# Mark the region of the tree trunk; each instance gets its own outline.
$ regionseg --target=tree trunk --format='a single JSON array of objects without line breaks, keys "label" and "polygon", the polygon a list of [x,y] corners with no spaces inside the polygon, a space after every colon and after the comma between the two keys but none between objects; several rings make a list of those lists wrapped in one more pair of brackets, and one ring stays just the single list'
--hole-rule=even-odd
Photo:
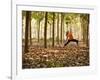
[{"label": "tree trunk", "polygon": [[57,44],[59,44],[59,12],[57,15]]},{"label": "tree trunk", "polygon": [[64,17],[62,13],[61,14],[61,37],[60,35],[61,43],[62,43],[63,36],[62,33],[63,24],[64,18],[63,20]]},{"label": "tree trunk", "polygon": [[68,30],[68,22],[66,22],[67,32]]},{"label": "tree trunk", "polygon": [[85,43],[85,34],[84,30],[85,32],[84,25],[84,21],[83,16],[85,15],[82,14],[80,15],[81,21],[82,32],[83,36],[82,34],[83,38],[83,42]]},{"label": "tree trunk", "polygon": [[64,39],[64,15],[63,13],[63,17],[62,21],[63,19],[62,26],[62,42]]},{"label": "tree trunk", "polygon": [[52,37],[52,25],[50,23],[50,40]]},{"label": "tree trunk", "polygon": [[29,20],[30,22],[29,18],[30,20],[29,15],[30,12],[28,11],[26,11],[26,20],[25,33],[25,44],[24,53],[27,53],[28,51],[28,33],[29,29],[28,31],[29,27],[28,29],[29,25]]},{"label": "tree trunk", "polygon": [[83,26],[82,25],[83,31],[83,41],[85,44],[85,29],[84,24],[82,24]]},{"label": "tree trunk", "polygon": [[86,45],[89,46],[89,14],[87,14],[87,40]]},{"label": "tree trunk", "polygon": [[24,11],[22,11],[22,40],[26,39],[25,38],[24,30],[25,18],[23,17],[25,17],[24,13],[25,14],[27,13]]},{"label": "tree trunk", "polygon": [[44,32],[44,48],[47,48],[47,20],[48,12],[46,12],[45,15],[45,19]]},{"label": "tree trunk", "polygon": [[37,21],[37,26],[38,24],[37,29],[38,27],[37,31],[38,37],[38,43],[40,39],[40,21]]},{"label": "tree trunk", "polygon": [[53,13],[53,23],[52,34],[52,47],[54,47],[54,39],[55,35],[54,37],[55,25],[55,13]]},{"label": "tree trunk", "polygon": [[28,38],[28,45],[30,46],[32,44],[31,39],[31,12],[29,10],[29,22],[28,27],[29,25],[28,30],[28,35],[29,33]]},{"label": "tree trunk", "polygon": [[50,24],[50,42],[49,43],[51,47],[51,43],[52,35],[52,24]]},{"label": "tree trunk", "polygon": [[30,27],[30,45],[32,45],[32,40],[31,33],[32,35],[31,26],[31,11],[30,14],[30,21],[29,19],[30,23],[29,25]]},{"label": "tree trunk", "polygon": [[40,38],[42,41],[42,26],[40,26]]}]

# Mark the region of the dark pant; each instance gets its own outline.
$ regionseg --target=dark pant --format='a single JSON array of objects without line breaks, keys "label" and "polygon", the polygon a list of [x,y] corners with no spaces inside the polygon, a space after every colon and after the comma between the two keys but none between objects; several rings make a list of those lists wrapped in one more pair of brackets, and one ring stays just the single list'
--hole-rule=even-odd
[{"label": "dark pant", "polygon": [[78,40],[74,39],[71,40],[68,40],[64,45],[65,47],[68,43],[72,42],[76,42],[78,46]]}]

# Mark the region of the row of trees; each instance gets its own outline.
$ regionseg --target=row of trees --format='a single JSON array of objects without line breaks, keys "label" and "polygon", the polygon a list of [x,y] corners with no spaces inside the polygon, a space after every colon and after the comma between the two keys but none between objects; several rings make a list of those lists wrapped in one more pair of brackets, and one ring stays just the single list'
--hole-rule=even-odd
[{"label": "row of trees", "polygon": [[[48,37],[47,30],[49,24],[50,27],[50,37],[52,40],[51,39],[52,45],[53,48],[55,45],[55,30],[57,35],[56,38],[56,40],[57,44],[62,43],[64,38],[65,32],[63,31],[72,30],[73,30],[73,27],[68,25],[75,24],[80,21],[75,18],[80,17],[80,20],[81,26],[80,26],[82,29],[83,42],[87,44],[88,47],[88,43],[89,37],[88,39],[89,33],[88,34],[89,30],[89,14],[85,14],[73,13],[63,13],[47,12],[35,12],[27,11],[23,11],[22,14],[22,19],[26,20],[25,21],[24,25],[22,25],[23,27],[23,31],[25,31],[25,34],[23,32],[24,37],[25,36],[24,41],[25,39],[24,45],[25,43],[24,51],[25,53],[28,52],[28,44],[32,45],[31,44],[33,43],[34,44],[32,41],[32,32],[33,34],[32,30],[35,28],[33,28],[35,24],[33,26],[32,23],[32,19],[34,19],[35,20],[37,24],[36,23],[37,29],[37,42],[40,42],[40,35],[43,33],[44,33],[43,41],[44,43],[44,48],[47,48],[47,35]],[[42,23],[43,27],[41,26],[40,22],[41,23],[42,21],[43,25]],[[42,30],[40,30],[41,28],[42,27],[42,29]],[[43,30],[43,32],[41,32],[41,31]]]}]

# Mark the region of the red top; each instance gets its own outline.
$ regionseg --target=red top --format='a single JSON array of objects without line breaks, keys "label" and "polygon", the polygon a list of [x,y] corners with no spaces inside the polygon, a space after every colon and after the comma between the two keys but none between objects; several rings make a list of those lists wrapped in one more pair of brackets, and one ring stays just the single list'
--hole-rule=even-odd
[{"label": "red top", "polygon": [[70,32],[66,35],[68,40],[72,40],[73,38],[73,36],[71,32]]}]

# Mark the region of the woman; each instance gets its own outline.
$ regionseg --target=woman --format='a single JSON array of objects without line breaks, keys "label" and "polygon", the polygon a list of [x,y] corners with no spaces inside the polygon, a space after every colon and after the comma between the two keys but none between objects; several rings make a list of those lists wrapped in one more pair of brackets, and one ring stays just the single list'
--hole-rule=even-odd
[{"label": "woman", "polygon": [[67,42],[64,44],[64,48],[68,43],[72,42],[76,42],[78,46],[78,40],[74,39],[72,34],[73,33],[68,31],[66,32],[66,36],[67,40],[66,38]]}]

